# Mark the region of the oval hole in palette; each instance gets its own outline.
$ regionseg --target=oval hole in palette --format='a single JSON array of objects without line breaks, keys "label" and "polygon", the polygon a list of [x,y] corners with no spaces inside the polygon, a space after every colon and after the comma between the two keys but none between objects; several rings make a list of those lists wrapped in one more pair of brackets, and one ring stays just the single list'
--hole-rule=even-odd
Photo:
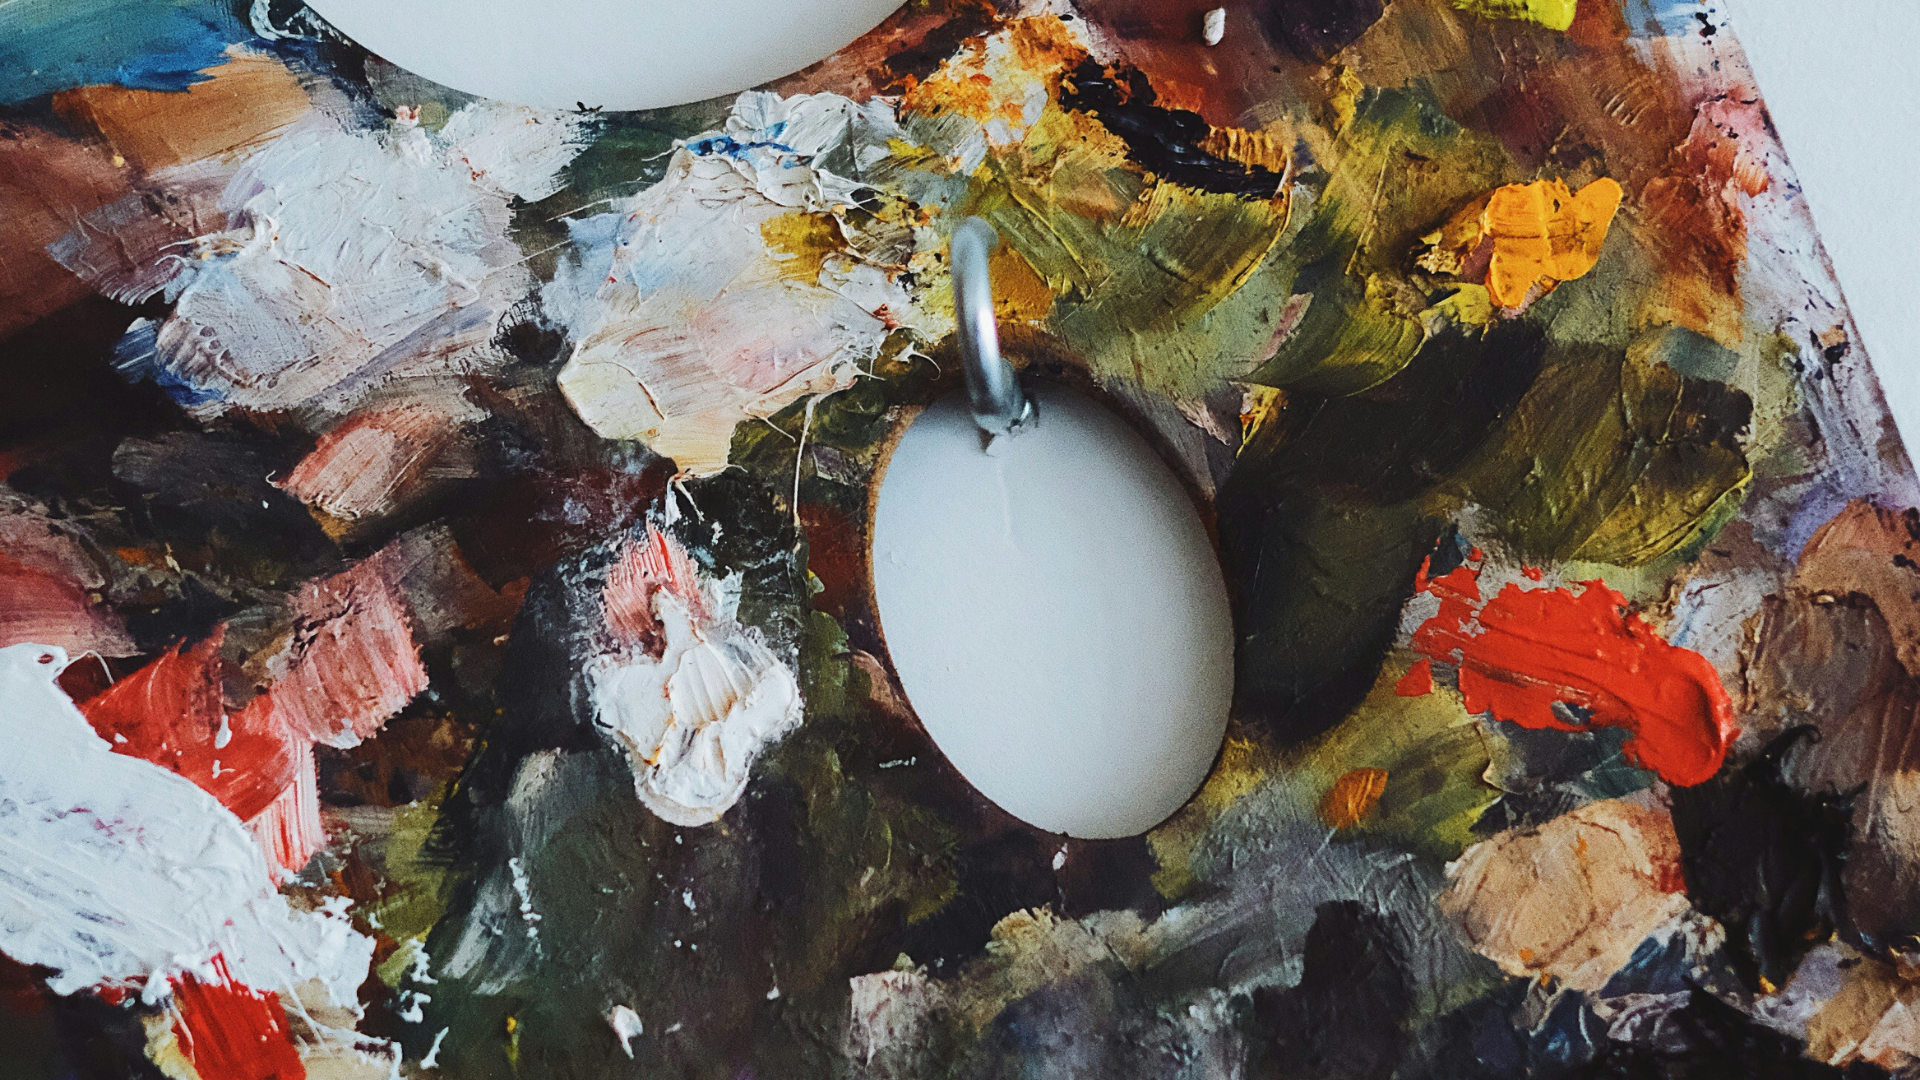
[{"label": "oval hole in palette", "polygon": [[1185,491],[1149,444],[1110,411],[1071,390],[1038,388],[1039,424],[982,452],[980,435],[958,394],[940,399],[918,416],[902,436],[881,478],[872,547],[875,599],[891,659],[918,718],[958,771],[988,799],[1033,826],[1079,838],[1115,838],[1142,833],[1178,810],[1204,779],[1219,750],[1232,694],[1232,626],[1223,580],[1211,543]]},{"label": "oval hole in palette", "polygon": [[755,0],[708,0],[695,4],[648,0],[467,0],[456,11],[435,3],[394,4],[379,0],[315,0],[314,9],[340,31],[376,54],[417,74],[466,93],[546,108],[649,109],[697,101],[741,90],[795,72],[826,57],[869,30],[899,6],[899,0],[790,0],[772,5]]}]

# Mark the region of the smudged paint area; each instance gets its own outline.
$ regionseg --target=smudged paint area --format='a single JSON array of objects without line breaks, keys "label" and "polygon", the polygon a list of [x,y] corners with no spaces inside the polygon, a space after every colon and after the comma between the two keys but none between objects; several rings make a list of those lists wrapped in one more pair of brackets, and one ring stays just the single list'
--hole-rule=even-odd
[{"label": "smudged paint area", "polygon": [[187,779],[146,761],[114,753],[54,682],[68,658],[56,647],[21,644],[0,649],[0,671],[17,729],[40,752],[12,756],[4,778],[8,815],[3,942],[9,957],[48,969],[47,984],[54,992],[134,993],[150,1004],[173,998],[185,1054],[214,1075],[253,1075],[260,1067],[299,1076],[301,1068],[275,993],[315,981],[334,1005],[358,1012],[357,989],[372,955],[373,943],[352,928],[338,902],[316,910],[298,910],[274,890],[263,855],[239,818]]},{"label": "smudged paint area", "polygon": [[[0,667],[21,752],[4,758],[0,1021],[32,1075],[311,1076],[1401,1076],[1879,1075],[1915,1067],[1913,772],[1919,495],[1735,43],[1711,6],[1610,0],[915,4],[837,57],[766,90],[644,115],[546,113],[463,97],[367,56],[288,4],[41,4],[0,4],[0,373]],[[1005,240],[991,265],[1007,351],[1028,375],[1089,388],[1151,433],[1206,505],[1236,608],[1234,724],[1207,784],[1175,817],[1140,838],[1070,842],[1011,822],[946,766],[891,672],[865,569],[871,483],[904,416],[954,384],[945,239],[963,214],[986,216]]]}]

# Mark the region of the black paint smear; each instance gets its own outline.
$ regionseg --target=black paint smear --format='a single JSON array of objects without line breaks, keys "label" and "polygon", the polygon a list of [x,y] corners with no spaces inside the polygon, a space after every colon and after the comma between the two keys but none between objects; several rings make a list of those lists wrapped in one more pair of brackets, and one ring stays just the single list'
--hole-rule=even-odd
[{"label": "black paint smear", "polygon": [[1428,490],[1452,475],[1514,410],[1544,367],[1546,350],[1544,331],[1532,321],[1504,321],[1484,335],[1449,326],[1432,335],[1406,367],[1383,383],[1355,395],[1323,398],[1303,396],[1242,451],[1242,461],[1250,451],[1281,478],[1357,500],[1383,504],[1400,503]]},{"label": "black paint smear", "polygon": [[1265,0],[1254,7],[1254,16],[1268,40],[1306,62],[1324,62],[1362,36],[1384,14],[1384,0]]},{"label": "black paint smear", "polygon": [[41,442],[64,443],[95,435],[108,439],[108,448],[122,436],[152,433],[181,426],[186,418],[162,390],[150,384],[132,385],[113,368],[113,348],[136,315],[163,315],[166,308],[152,305],[133,309],[93,295],[52,314],[0,341],[0,377],[8,391],[0,397],[0,449]]},{"label": "black paint smear", "polygon": [[1213,129],[1198,113],[1157,107],[1155,92],[1142,71],[1122,66],[1110,69],[1086,59],[1061,86],[1062,106],[1089,114],[1126,143],[1130,159],[1158,177],[1199,190],[1265,200],[1281,194],[1285,175],[1218,156],[1200,148]]},{"label": "black paint smear", "polygon": [[165,592],[159,602],[144,608],[123,608],[126,628],[136,647],[144,653],[159,653],[179,643],[204,637],[220,622],[240,609],[239,602],[217,594],[198,577],[183,578],[178,586]]},{"label": "black paint smear", "polygon": [[[1574,732],[1527,729],[1511,722],[1495,720],[1493,724],[1508,746],[1507,764],[1502,775],[1488,778],[1504,792],[1470,827],[1476,835],[1490,836],[1512,828],[1536,828],[1576,808],[1598,800],[1616,798],[1649,787],[1655,774],[1631,763],[1622,748],[1630,736],[1625,730],[1600,728]],[[1584,724],[1587,720],[1586,710],[1563,704]]]},{"label": "black paint smear", "polygon": [[1483,337],[1444,329],[1427,342],[1403,371],[1375,388],[1346,398],[1296,397],[1243,448],[1216,501],[1222,557],[1236,617],[1236,713],[1294,744],[1334,726],[1367,693],[1392,642],[1416,573],[1449,526],[1421,509],[1417,497],[1450,477],[1499,429],[1543,366],[1542,331],[1526,321],[1511,321]]},{"label": "black paint smear", "polygon": [[0,955],[0,1048],[0,1078],[59,1078],[63,1080],[164,1080],[145,1052],[146,1034],[134,1005],[111,1006],[90,991],[57,996],[44,983],[53,969],[20,964]]},{"label": "black paint smear", "polygon": [[[483,744],[468,762],[435,823],[429,851],[445,865],[459,867],[492,865],[505,857],[499,846],[500,818],[517,769],[526,757],[541,750],[598,751],[605,745],[587,717],[574,707],[575,647],[586,627],[599,622],[598,612],[583,609],[598,602],[598,590],[584,591],[572,586],[558,568],[535,580],[530,586],[512,628],[495,687],[500,705],[498,716],[482,727]],[[458,912],[472,903],[477,877],[462,882],[449,909]],[[609,550],[600,550],[594,559],[601,574],[612,560]]]},{"label": "black paint smear", "polygon": [[[483,465],[483,481],[464,486],[463,510],[448,522],[462,551],[477,573],[495,589],[518,579],[539,576],[560,562],[620,533],[661,496],[674,469],[663,458],[637,470],[591,465],[563,471],[546,467],[491,476]],[[484,429],[495,431],[506,425],[483,425]]]},{"label": "black paint smear", "polygon": [[565,330],[550,319],[536,299],[528,298],[515,303],[498,321],[491,344],[519,362],[543,367],[558,365],[565,357],[569,340]]},{"label": "black paint smear", "polygon": [[938,975],[954,975],[960,964],[978,955],[989,939],[992,927],[1008,914],[1019,910],[1043,908],[1057,899],[1051,862],[1058,845],[1051,836],[1018,826],[984,838],[958,851],[955,861],[957,892],[936,914],[905,931],[900,949]]},{"label": "black paint smear", "polygon": [[767,486],[759,479],[739,471],[729,471],[670,492],[667,497],[679,499],[682,515],[672,530],[702,569],[720,579],[739,574],[742,588],[737,617],[743,624],[759,629],[777,649],[797,649],[805,615],[791,598],[809,595],[804,542],[789,513],[775,505]]},{"label": "black paint smear", "polygon": [[916,81],[924,80],[936,72],[943,63],[955,54],[963,40],[985,34],[998,24],[1000,17],[993,4],[980,0],[959,0],[950,6],[948,16],[930,30],[918,44],[901,50],[889,56],[884,63],[894,86],[905,86]]},{"label": "black paint smear", "polygon": [[1384,918],[1354,900],[1323,902],[1305,939],[1301,981],[1292,988],[1264,987],[1252,992],[1250,1015],[1244,1023],[1251,1049],[1249,1077],[1262,1080],[1387,1080],[1399,1065],[1405,1051],[1404,1027],[1413,1008],[1413,995],[1401,953]]},{"label": "black paint smear", "polygon": [[1750,989],[1761,990],[1761,979],[1783,986],[1811,947],[1846,925],[1846,906],[1842,877],[1850,836],[1853,801],[1852,794],[1804,794],[1790,787],[1782,777],[1783,758],[1803,739],[1818,739],[1817,729],[1803,725],[1777,736],[1756,760],[1695,787],[1675,789],[1672,795],[1674,825],[1681,845],[1688,893],[1697,909],[1719,920],[1728,930],[1727,957]]},{"label": "black paint smear", "polygon": [[1080,918],[1098,911],[1131,910],[1150,922],[1164,910],[1164,899],[1153,884],[1153,876],[1161,867],[1144,834],[1132,838],[1068,842],[1068,858],[1055,876],[1060,895],[1055,907],[1067,918]]},{"label": "black paint smear", "polygon": [[1667,1014],[1657,1027],[1657,1044],[1617,1041],[1607,1035],[1608,1025],[1593,1013],[1584,994],[1565,992],[1537,1024],[1527,1028],[1524,1017],[1531,984],[1517,979],[1497,991],[1446,1014],[1426,1034],[1432,1051],[1419,1068],[1404,1071],[1409,1080],[1529,1080],[1545,1077],[1569,1080],[1875,1080],[1889,1074],[1863,1061],[1841,1068],[1806,1059],[1801,1041],[1768,1027],[1696,986],[1684,1005]]}]

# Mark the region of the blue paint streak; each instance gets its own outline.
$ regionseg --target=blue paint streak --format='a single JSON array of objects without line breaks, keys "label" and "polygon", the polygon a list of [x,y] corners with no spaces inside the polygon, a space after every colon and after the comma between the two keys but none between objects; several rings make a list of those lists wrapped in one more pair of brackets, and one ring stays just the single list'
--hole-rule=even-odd
[{"label": "blue paint streak", "polygon": [[131,325],[114,348],[114,366],[131,384],[151,380],[181,406],[195,406],[221,400],[221,393],[190,382],[168,367],[157,353],[157,335],[160,324],[157,320],[139,319]]},{"label": "blue paint streak", "polygon": [[1712,0],[1625,0],[1621,7],[1626,21],[1635,36],[1675,36],[1698,32],[1703,25],[1697,17],[1704,14],[1717,29],[1726,21],[1720,5]]},{"label": "blue paint streak", "polygon": [[777,141],[784,132],[788,122],[780,120],[760,133],[763,137],[752,141],[743,142],[721,132],[689,141],[685,145],[690,152],[699,156],[722,156],[736,160],[755,149],[770,149],[787,154],[799,154],[792,147]]},{"label": "blue paint streak", "polygon": [[80,85],[109,84],[144,90],[178,91],[207,78],[200,72],[222,62],[228,45],[257,40],[229,0],[0,0],[0,105],[12,105]]}]

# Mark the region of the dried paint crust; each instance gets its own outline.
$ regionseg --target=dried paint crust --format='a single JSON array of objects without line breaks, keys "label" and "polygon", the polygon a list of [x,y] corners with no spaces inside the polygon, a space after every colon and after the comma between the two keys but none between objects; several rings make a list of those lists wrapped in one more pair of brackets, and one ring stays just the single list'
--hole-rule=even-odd
[{"label": "dried paint crust", "polygon": [[[550,113],[466,98],[371,57],[286,5],[183,0],[0,3],[0,577],[0,956],[8,1074],[32,1077],[875,1077],[1367,1078],[1910,1075],[1920,1068],[1920,749],[1920,496],[1736,44],[1718,14],[1678,0],[1248,0],[1084,0],[1050,5],[918,0],[831,60],[754,93],[645,114]],[[1037,833],[978,797],[931,744],[894,677],[871,595],[868,516],[887,452],[913,410],[955,386],[946,238],[963,215],[985,216],[1006,241],[991,263],[1006,349],[1027,374],[1099,395],[1168,456],[1216,535],[1237,621],[1235,715],[1212,775],[1185,808],[1145,836],[1088,843]]]}]

